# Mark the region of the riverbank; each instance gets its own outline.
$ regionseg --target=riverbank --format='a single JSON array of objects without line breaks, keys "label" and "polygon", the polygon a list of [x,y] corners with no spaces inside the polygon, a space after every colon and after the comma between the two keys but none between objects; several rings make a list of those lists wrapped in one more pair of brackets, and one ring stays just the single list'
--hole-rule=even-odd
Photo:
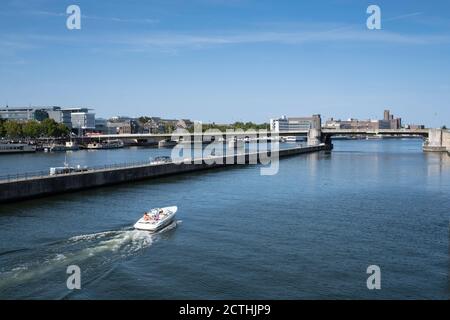
[{"label": "riverbank", "polygon": [[[153,165],[149,163],[145,164],[139,164],[116,168],[116,167],[52,176],[23,177],[12,181],[0,181],[0,203],[17,201],[25,199],[47,196],[68,192],[78,191],[93,188],[166,176],[217,168],[232,166],[238,164],[244,165],[254,163],[250,160],[256,159],[256,163],[263,163],[262,159],[267,156],[267,152],[261,152],[257,153],[247,153],[243,155],[222,156],[222,161],[216,161],[212,164],[208,164],[208,159],[204,159],[201,163],[172,163]],[[304,147],[279,150],[279,158],[302,154],[316,152],[330,149],[330,147],[323,144],[316,146]]]}]

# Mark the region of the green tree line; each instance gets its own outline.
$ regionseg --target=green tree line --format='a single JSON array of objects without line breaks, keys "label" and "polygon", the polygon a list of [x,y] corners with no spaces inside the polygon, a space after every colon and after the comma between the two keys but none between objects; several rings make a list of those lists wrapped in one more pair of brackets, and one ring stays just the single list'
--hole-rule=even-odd
[{"label": "green tree line", "polygon": [[[217,129],[224,132],[228,129],[234,129],[232,130],[241,129],[245,131],[253,129],[254,130],[269,130],[270,128],[268,123],[257,124],[252,122],[235,122],[231,124],[202,123],[202,131],[204,132],[210,129]],[[175,126],[171,124],[163,122],[165,121],[163,120],[160,121],[164,124],[164,133],[171,133],[176,130]],[[142,116],[137,119],[143,125],[148,122],[151,118],[147,116]],[[194,131],[194,126],[187,129],[190,133]]]},{"label": "green tree line", "polygon": [[57,123],[54,119],[46,119],[41,122],[36,121],[32,120],[26,122],[22,122],[0,119],[0,137],[5,138],[15,139],[20,138],[28,138],[51,137],[56,138],[65,137],[70,134],[70,130],[66,125]]},{"label": "green tree line", "polygon": [[[269,124],[265,123],[261,124],[257,124],[252,122],[234,122],[236,123],[228,124],[218,124],[212,123],[202,124],[202,131],[205,132],[206,130],[213,129],[217,129],[221,131],[221,132],[225,132],[227,129],[236,130],[241,129],[245,131],[250,130],[269,130]],[[194,128],[190,128],[189,131],[192,132],[194,131]]]}]

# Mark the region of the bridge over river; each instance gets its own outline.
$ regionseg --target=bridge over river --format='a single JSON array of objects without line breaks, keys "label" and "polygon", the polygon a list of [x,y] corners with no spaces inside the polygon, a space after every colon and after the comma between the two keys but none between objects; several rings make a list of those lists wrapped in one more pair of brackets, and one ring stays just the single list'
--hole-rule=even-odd
[{"label": "bridge over river", "polygon": [[377,135],[386,136],[417,136],[422,137],[426,140],[424,144],[424,151],[437,151],[442,152],[446,151],[450,152],[450,131],[441,129],[408,129],[404,128],[398,129],[378,129],[374,130],[362,129],[332,129],[324,128],[322,129],[315,129],[296,131],[284,131],[280,132],[262,131],[239,131],[239,130],[227,132],[207,133],[191,133],[184,131],[173,133],[151,134],[153,133],[121,134],[102,134],[88,137],[89,139],[102,140],[116,139],[133,140],[139,143],[151,142],[156,143],[163,140],[168,141],[174,138],[178,139],[182,137],[184,140],[197,141],[204,141],[213,136],[216,138],[221,137],[226,140],[230,140],[235,138],[253,137],[261,139],[261,138],[279,136],[283,137],[290,136],[302,136],[307,137],[308,145],[316,145],[319,143],[325,143],[331,146],[331,138],[334,136],[373,136]]}]

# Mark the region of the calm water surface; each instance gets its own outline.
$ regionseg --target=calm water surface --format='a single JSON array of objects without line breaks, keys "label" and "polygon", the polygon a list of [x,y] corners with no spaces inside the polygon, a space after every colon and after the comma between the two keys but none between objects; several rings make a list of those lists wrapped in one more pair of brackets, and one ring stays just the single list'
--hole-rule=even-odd
[{"label": "calm water surface", "polygon": [[[222,169],[105,188],[0,206],[0,298],[67,299],[211,299],[248,298],[252,299],[367,298],[406,298],[449,299],[449,266],[450,156],[422,153],[420,140],[369,141],[337,141],[333,152],[298,156],[281,160],[279,173],[274,176],[260,176],[259,166]],[[91,152],[81,151],[69,154],[69,161],[75,164],[92,165],[143,160],[171,152],[167,150],[131,148],[127,149]],[[60,166],[64,160],[64,154],[38,154],[0,157],[0,175],[20,171],[46,170],[51,166]],[[155,235],[133,230],[132,226],[146,208],[175,205],[180,208],[176,223]],[[82,269],[82,290],[71,292],[66,287],[66,267],[77,264]],[[380,266],[382,274],[382,290],[370,292],[366,287],[366,268],[373,264]]]}]

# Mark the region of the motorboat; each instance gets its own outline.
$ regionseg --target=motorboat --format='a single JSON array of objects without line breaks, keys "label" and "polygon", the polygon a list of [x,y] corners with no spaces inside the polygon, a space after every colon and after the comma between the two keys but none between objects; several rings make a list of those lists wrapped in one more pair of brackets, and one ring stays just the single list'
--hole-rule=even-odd
[{"label": "motorboat", "polygon": [[135,223],[134,227],[135,229],[153,232],[155,232],[167,226],[174,220],[176,213],[178,209],[176,205],[171,207],[159,208],[153,209],[148,212],[144,213],[144,216]]}]

